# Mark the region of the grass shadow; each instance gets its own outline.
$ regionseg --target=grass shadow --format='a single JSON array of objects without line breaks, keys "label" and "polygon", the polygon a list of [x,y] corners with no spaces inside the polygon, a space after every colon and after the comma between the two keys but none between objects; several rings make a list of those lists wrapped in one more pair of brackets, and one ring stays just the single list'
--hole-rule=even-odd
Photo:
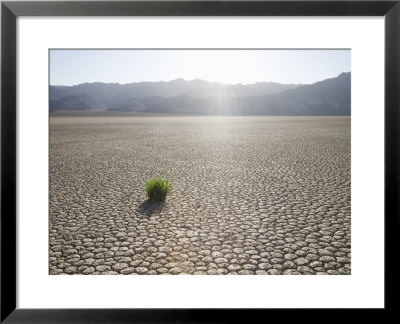
[{"label": "grass shadow", "polygon": [[166,205],[165,201],[159,202],[152,202],[148,200],[147,200],[143,202],[137,207],[137,212],[142,215],[149,217],[154,214],[161,212],[161,211],[164,207]]}]

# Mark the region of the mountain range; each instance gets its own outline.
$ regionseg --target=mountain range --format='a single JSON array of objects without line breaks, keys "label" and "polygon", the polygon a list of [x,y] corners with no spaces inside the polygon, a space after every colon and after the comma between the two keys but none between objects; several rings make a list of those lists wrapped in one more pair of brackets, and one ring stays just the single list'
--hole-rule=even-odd
[{"label": "mountain range", "polygon": [[73,86],[50,86],[49,90],[50,96],[49,104],[50,112],[61,111],[77,111],[84,110],[135,113],[185,114],[198,115],[350,115],[351,97],[351,73],[347,72],[335,77],[308,85],[296,84],[282,84],[270,82],[262,82],[246,85],[238,84],[230,85],[200,80],[187,81],[180,79],[167,82],[142,82],[126,84],[110,83],[86,83]]}]

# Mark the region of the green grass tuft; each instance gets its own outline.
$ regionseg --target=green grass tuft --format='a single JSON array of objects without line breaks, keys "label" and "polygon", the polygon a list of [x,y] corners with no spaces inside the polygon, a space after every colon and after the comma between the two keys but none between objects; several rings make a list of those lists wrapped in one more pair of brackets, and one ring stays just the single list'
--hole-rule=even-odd
[{"label": "green grass tuft", "polygon": [[153,178],[146,181],[146,191],[149,201],[155,202],[159,202],[164,201],[167,195],[171,190],[172,186],[169,180],[160,177],[156,178]]}]

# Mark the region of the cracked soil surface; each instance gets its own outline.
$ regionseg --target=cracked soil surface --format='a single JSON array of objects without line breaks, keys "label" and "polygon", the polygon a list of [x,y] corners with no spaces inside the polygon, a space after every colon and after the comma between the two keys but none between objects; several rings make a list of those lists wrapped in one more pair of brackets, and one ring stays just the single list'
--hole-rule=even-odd
[{"label": "cracked soil surface", "polygon": [[[350,117],[50,117],[50,197],[49,274],[243,274],[351,274],[350,209]],[[147,202],[144,187],[146,179],[160,175],[171,180],[173,188],[165,203],[153,204]]]}]

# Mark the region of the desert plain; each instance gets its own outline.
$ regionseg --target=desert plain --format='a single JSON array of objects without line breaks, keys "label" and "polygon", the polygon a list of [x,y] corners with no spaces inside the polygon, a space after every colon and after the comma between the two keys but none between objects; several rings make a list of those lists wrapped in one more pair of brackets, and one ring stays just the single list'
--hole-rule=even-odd
[{"label": "desert plain", "polygon": [[[350,117],[275,117],[93,116],[52,116],[50,122],[49,274],[82,274],[103,275],[130,274],[153,275],[161,274],[256,275],[317,274],[346,275],[351,273],[351,186]],[[168,178],[174,187],[164,203],[150,203],[146,201],[145,180],[159,176]]]}]

